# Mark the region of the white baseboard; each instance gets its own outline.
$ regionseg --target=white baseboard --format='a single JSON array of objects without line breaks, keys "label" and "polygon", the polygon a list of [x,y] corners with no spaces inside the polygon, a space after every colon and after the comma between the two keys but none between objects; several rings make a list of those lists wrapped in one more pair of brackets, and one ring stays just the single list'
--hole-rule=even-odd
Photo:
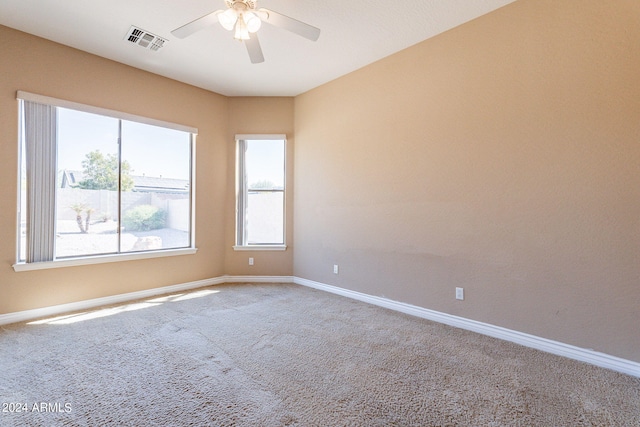
[{"label": "white baseboard", "polygon": [[226,283],[293,283],[343,296],[418,317],[512,342],[532,348],[616,371],[636,377],[640,377],[640,363],[635,362],[587,349],[582,348],[504,328],[420,307],[325,284],[294,276],[238,276],[226,275],[220,277],[157,288],[100,298],[53,306],[0,315],[0,325],[28,321],[83,310],[166,294]]},{"label": "white baseboard", "polygon": [[343,296],[418,317],[501,339],[546,352],[609,369],[636,377],[640,377],[640,363],[635,362],[591,350],[578,347],[524,333],[489,324],[468,319],[416,306],[337,287],[297,277],[294,277],[294,283]]},{"label": "white baseboard", "polygon": [[226,283],[294,283],[294,276],[251,276],[253,275],[241,276],[225,275],[223,277]]},{"label": "white baseboard", "polygon": [[90,309],[108,305],[117,304],[129,301],[146,298],[158,295],[183,291],[225,283],[225,276],[216,278],[197,281],[163,287],[99,298],[64,304],[41,308],[28,310],[0,315],[0,325],[28,321],[62,314],[77,311]]},{"label": "white baseboard", "polygon": [[134,300],[141,299],[163,294],[178,292],[209,286],[227,283],[293,283],[293,276],[234,276],[227,275],[219,277],[157,288],[106,297],[87,300],[35,309],[28,310],[0,315],[0,325],[29,321],[77,311],[90,309],[108,305],[112,305]]}]

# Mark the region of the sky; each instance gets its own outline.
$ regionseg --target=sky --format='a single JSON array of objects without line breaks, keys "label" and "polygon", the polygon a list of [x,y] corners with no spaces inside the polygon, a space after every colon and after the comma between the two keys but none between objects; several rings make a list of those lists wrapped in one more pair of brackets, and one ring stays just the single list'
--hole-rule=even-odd
[{"label": "sky", "polygon": [[[190,169],[189,133],[135,122],[122,120],[122,157],[131,164],[132,175],[142,175],[168,178],[189,179]],[[119,119],[112,118],[58,107],[58,170],[68,169],[82,171],[82,162],[88,152],[99,150],[104,154],[118,154]],[[150,161],[150,154],[153,154],[153,161]]]},{"label": "sky", "polygon": [[[190,146],[188,133],[146,124],[122,120],[122,158],[131,165],[131,175],[141,175],[189,180],[190,170]],[[90,151],[100,150],[104,154],[118,154],[119,119],[63,108],[58,108],[58,170],[66,170],[83,171],[82,162]],[[249,183],[265,180],[270,181],[280,187],[284,187],[284,142],[280,140],[249,140],[246,161]],[[149,160],[152,153],[153,161]]]},{"label": "sky", "polygon": [[276,186],[284,188],[284,144],[282,140],[247,140],[248,146],[245,159],[247,172],[247,180],[249,184],[264,180],[273,182]]}]

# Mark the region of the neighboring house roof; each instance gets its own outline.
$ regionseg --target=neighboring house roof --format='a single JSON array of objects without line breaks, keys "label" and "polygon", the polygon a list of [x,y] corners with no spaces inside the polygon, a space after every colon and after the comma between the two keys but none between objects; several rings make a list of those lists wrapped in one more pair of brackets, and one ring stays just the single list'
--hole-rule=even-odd
[{"label": "neighboring house roof", "polygon": [[[134,182],[134,186],[132,191],[141,192],[183,193],[189,192],[189,180],[169,178],[144,176],[130,175]],[[61,188],[72,188],[77,187],[80,182],[84,179],[84,174],[80,171],[64,170],[62,173]]]},{"label": "neighboring house roof", "polygon": [[77,171],[63,170],[62,175],[61,188],[73,187],[77,186],[79,182],[84,178],[82,172]]}]

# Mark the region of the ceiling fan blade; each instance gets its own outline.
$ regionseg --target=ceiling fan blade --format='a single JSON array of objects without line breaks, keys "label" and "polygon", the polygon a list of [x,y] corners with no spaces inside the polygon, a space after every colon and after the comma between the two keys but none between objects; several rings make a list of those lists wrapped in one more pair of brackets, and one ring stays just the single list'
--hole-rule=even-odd
[{"label": "ceiling fan blade", "polygon": [[183,38],[187,37],[200,30],[206,27],[214,24],[218,22],[218,14],[222,12],[222,10],[217,10],[188,23],[170,32],[174,35],[179,38]]},{"label": "ceiling fan blade", "polygon": [[282,14],[266,9],[262,9],[260,10],[266,12],[267,16],[263,21],[276,26],[282,28],[299,35],[312,41],[318,40],[320,33],[320,29]]},{"label": "ceiling fan blade", "polygon": [[252,34],[250,39],[244,40],[251,62],[251,63],[255,64],[264,62],[264,58],[262,50],[258,39],[257,34]]}]

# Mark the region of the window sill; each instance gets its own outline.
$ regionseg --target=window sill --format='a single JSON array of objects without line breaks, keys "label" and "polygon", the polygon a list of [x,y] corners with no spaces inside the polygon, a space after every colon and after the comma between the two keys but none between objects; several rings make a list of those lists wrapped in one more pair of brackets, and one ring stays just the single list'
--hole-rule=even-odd
[{"label": "window sill", "polygon": [[234,251],[285,251],[288,247],[285,245],[251,245],[241,246],[235,245],[237,246],[233,246]]},{"label": "window sill", "polygon": [[18,263],[13,265],[14,272],[18,272],[58,268],[68,267],[117,262],[174,256],[195,254],[198,248],[183,248],[181,249],[174,249],[135,253],[125,254],[115,254],[92,256],[43,262],[29,263]]}]

